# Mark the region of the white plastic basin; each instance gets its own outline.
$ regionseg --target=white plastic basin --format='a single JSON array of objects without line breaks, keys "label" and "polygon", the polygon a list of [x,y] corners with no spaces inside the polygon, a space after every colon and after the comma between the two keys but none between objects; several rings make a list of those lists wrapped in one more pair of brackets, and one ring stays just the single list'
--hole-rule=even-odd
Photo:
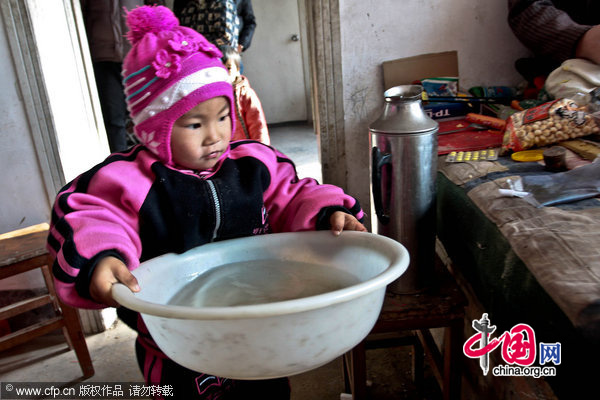
[{"label": "white plastic basin", "polygon": [[[249,237],[207,244],[180,254],[167,254],[145,262],[133,272],[142,290],[135,294],[122,284],[114,284],[112,291],[114,298],[122,305],[140,312],[153,338],[166,355],[178,363],[192,370],[224,377],[240,379],[263,379],[288,376],[311,370],[329,362],[348,351],[363,340],[375,324],[381,309],[387,285],[401,276],[409,264],[409,254],[401,244],[387,237],[369,233],[347,231],[336,237],[330,231],[271,234]],[[357,283],[328,292],[307,297],[261,304],[214,307],[173,306],[168,301],[187,284],[204,272],[235,262],[256,260],[311,263],[326,269],[336,269],[348,272],[357,278]]]}]

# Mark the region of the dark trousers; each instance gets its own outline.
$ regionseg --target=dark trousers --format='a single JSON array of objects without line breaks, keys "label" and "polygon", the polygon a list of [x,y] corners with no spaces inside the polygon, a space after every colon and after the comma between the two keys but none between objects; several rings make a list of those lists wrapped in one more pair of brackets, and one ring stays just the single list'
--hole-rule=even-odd
[{"label": "dark trousers", "polygon": [[139,337],[136,341],[136,353],[138,364],[147,383],[152,385],[169,386],[173,388],[172,395],[163,397],[167,399],[204,400],[246,400],[250,399],[273,400],[289,400],[291,393],[289,378],[262,380],[233,380],[200,373],[188,369],[167,358],[157,349],[150,349],[141,344]]},{"label": "dark trousers", "polygon": [[122,151],[128,148],[127,140],[126,123],[128,116],[121,73],[122,64],[115,62],[94,62],[93,64],[96,83],[103,117],[111,153],[112,152]]}]

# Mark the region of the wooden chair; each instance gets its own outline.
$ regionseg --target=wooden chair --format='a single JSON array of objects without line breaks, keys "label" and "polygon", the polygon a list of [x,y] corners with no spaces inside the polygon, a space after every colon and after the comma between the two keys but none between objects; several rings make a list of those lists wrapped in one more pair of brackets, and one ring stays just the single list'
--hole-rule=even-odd
[{"label": "wooden chair", "polygon": [[[354,400],[363,400],[367,398],[366,350],[375,348],[406,345],[414,345],[413,360],[413,376],[417,389],[422,384],[423,349],[431,361],[433,371],[440,385],[445,400],[460,399],[462,370],[461,372],[464,319],[467,302],[466,298],[454,279],[438,259],[437,273],[433,282],[425,290],[412,294],[402,294],[386,293],[383,307],[377,322],[365,340],[343,356],[344,374],[347,393],[351,393]],[[430,332],[429,328],[444,328],[443,357]],[[407,336],[407,331],[413,334]]]},{"label": "wooden chair", "polygon": [[52,304],[55,316],[0,337],[0,352],[61,328],[68,344],[75,352],[85,379],[94,375],[94,370],[77,311],[61,302],[56,295],[53,278],[49,268],[51,265],[49,256],[45,246],[48,233],[48,224],[40,224],[31,227],[10,232],[0,235],[0,280],[35,269],[41,270],[48,293],[34,296],[0,308],[0,320],[4,320],[48,304]]}]

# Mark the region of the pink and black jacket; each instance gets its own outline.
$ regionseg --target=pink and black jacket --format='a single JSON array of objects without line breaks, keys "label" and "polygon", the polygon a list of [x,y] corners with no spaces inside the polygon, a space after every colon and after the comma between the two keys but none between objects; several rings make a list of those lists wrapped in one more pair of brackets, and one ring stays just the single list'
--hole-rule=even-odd
[{"label": "pink and black jacket", "polygon": [[59,192],[53,209],[48,248],[55,259],[53,271],[59,296],[66,304],[81,308],[101,308],[107,306],[93,301],[89,294],[90,279],[97,261],[110,254],[123,260],[130,270],[137,268],[140,262],[171,252],[179,253],[210,242],[266,233],[328,229],[330,216],[334,211],[341,210],[362,219],[363,213],[357,201],[335,186],[318,184],[314,179],[298,179],[292,161],[271,147],[252,141],[232,142],[214,169],[197,173],[166,166],[143,146],[137,146],[126,152],[112,154],[103,162],[72,181]]}]

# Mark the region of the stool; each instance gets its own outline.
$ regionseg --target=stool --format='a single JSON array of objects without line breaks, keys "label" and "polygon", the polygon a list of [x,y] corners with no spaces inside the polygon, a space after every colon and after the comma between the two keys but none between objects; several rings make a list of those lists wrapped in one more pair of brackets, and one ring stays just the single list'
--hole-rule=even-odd
[{"label": "stool", "polygon": [[[381,313],[374,327],[365,340],[343,356],[343,368],[346,392],[351,393],[354,400],[362,400],[367,398],[366,387],[366,349],[410,344],[415,347],[413,362],[413,375],[418,389],[421,382],[420,375],[423,363],[421,345],[431,362],[433,371],[441,387],[444,399],[460,399],[461,372],[464,315],[467,302],[466,297],[441,261],[437,260],[435,276],[430,284],[422,291],[412,294],[402,294],[386,293]],[[429,330],[431,328],[444,328],[443,358]],[[415,335],[390,342],[392,335],[411,330]]]},{"label": "stool", "polygon": [[46,249],[46,241],[48,234],[48,224],[40,224],[34,226],[0,235],[0,280],[22,273],[39,268],[42,272],[48,293],[29,298],[0,308],[0,320],[4,320],[48,304],[52,304],[55,312],[55,316],[0,337],[0,352],[60,328],[62,329],[69,347],[74,350],[78,359],[84,378],[88,378],[94,375],[94,369],[83,333],[79,316],[76,310],[62,303],[57,297],[52,275],[49,269],[51,262],[49,255]]}]

